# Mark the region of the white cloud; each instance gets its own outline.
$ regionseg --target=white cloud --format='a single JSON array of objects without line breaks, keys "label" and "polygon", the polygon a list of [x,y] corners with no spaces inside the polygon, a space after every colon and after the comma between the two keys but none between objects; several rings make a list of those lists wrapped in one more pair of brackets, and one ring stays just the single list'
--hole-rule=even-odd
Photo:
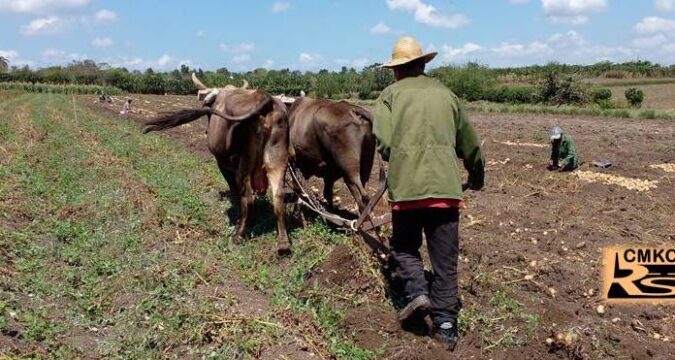
[{"label": "white cloud", "polygon": [[675,11],[675,0],[655,0],[654,3],[656,8],[661,11]]},{"label": "white cloud", "polygon": [[516,58],[538,56],[544,55],[551,52],[548,44],[540,41],[534,41],[528,44],[507,42],[503,42],[498,46],[491,49],[498,58]]},{"label": "white cloud", "polygon": [[232,55],[231,61],[235,64],[240,65],[252,62],[252,58],[251,54],[255,49],[255,44],[243,42],[238,44],[230,45],[222,43],[219,46],[221,50]]},{"label": "white cloud", "polygon": [[387,34],[391,32],[391,28],[388,26],[383,22],[380,22],[374,26],[370,29],[370,32],[376,34]]},{"label": "white cloud", "polygon": [[248,54],[241,54],[234,56],[232,59],[233,63],[238,64],[242,64],[251,62],[252,59],[250,55]]},{"label": "white cloud", "polygon": [[607,8],[608,0],[541,0],[543,9],[549,20],[555,23],[561,23],[579,25],[588,22],[588,13],[601,11]]},{"label": "white cloud", "polygon": [[551,45],[557,47],[565,47],[582,46],[586,45],[586,41],[577,31],[571,30],[566,33],[557,33],[549,37],[548,42]]},{"label": "white cloud", "polygon": [[70,12],[79,10],[87,6],[93,2],[93,0],[0,0],[0,11],[5,11],[37,15],[51,14],[61,12]]},{"label": "white cloud", "polygon": [[461,47],[457,48],[444,44],[441,48],[439,52],[443,60],[450,62],[459,60],[464,59],[470,54],[482,50],[482,47],[479,45],[471,42],[465,44]]},{"label": "white cloud", "polygon": [[21,27],[21,33],[28,36],[37,35],[48,35],[58,33],[62,29],[64,25],[64,21],[58,17],[54,16],[50,16],[46,18],[40,18],[32,20],[30,23]]},{"label": "white cloud", "polygon": [[9,65],[12,66],[21,66],[25,65],[32,66],[34,65],[34,62],[30,60],[26,60],[21,58],[19,54],[16,50],[0,50],[0,57],[3,57],[9,61]]},{"label": "white cloud", "polygon": [[0,57],[2,57],[6,59],[11,61],[17,58],[18,58],[19,55],[17,51],[13,50],[0,50]]},{"label": "white cloud", "polygon": [[198,30],[195,35],[199,38],[203,38],[205,36],[205,32],[202,30]]},{"label": "white cloud", "polygon": [[657,17],[646,17],[636,24],[635,29],[637,32],[642,34],[665,33],[675,32],[675,21],[668,19],[661,18]]},{"label": "white cloud", "polygon": [[457,28],[465,25],[469,23],[469,19],[464,14],[454,14],[450,15],[439,12],[433,5],[427,4],[420,0],[387,0],[387,4],[390,10],[396,10],[413,12],[415,20],[420,23],[434,27],[453,28]]},{"label": "white cloud", "polygon": [[117,14],[113,11],[107,9],[103,9],[99,11],[94,15],[95,22],[100,23],[107,23],[116,21],[118,18]]},{"label": "white cloud", "polygon": [[290,7],[290,3],[286,2],[278,1],[272,5],[271,11],[274,13],[279,13],[287,11]]},{"label": "white cloud", "polygon": [[82,54],[76,53],[71,53],[64,51],[50,48],[42,52],[42,61],[47,64],[62,64],[67,63],[78,60],[84,60],[87,56]]},{"label": "white cloud", "polygon": [[349,67],[351,68],[360,69],[370,64],[371,63],[369,59],[364,57],[365,58],[347,59],[337,59],[336,58],[335,63],[341,66]]},{"label": "white cloud", "polygon": [[645,37],[635,38],[631,43],[634,47],[642,49],[651,49],[656,48],[668,42],[668,38],[662,34],[657,34],[657,35]]},{"label": "white cloud", "polygon": [[157,64],[161,67],[163,67],[174,61],[174,60],[171,56],[167,54],[163,54],[157,61]]},{"label": "white cloud", "polygon": [[266,60],[262,66],[262,67],[266,69],[270,69],[275,65],[275,61],[274,61],[270,59]]},{"label": "white cloud", "polygon": [[114,42],[110,37],[97,37],[92,40],[92,45],[99,48],[106,48],[111,46],[115,43]]},{"label": "white cloud", "polygon": [[310,64],[317,60],[318,60],[319,56],[317,55],[306,53],[301,53],[299,56],[299,62],[302,64]]},{"label": "white cloud", "polygon": [[224,44],[224,43],[219,44],[219,46],[222,51],[234,54],[239,54],[248,53],[252,52],[255,48],[255,44],[242,42],[242,43],[237,44],[233,45]]},{"label": "white cloud", "polygon": [[156,60],[146,59],[139,57],[119,56],[112,58],[105,58],[101,60],[113,67],[123,67],[132,70],[138,70],[142,71],[148,68],[152,68],[156,70],[164,70],[174,69],[183,64],[191,66],[192,62],[191,60],[179,60],[168,54],[164,54]]},{"label": "white cloud", "polygon": [[578,25],[582,25],[588,22],[589,20],[588,16],[582,15],[577,15],[575,16],[549,16],[548,18],[552,23],[561,24]]}]

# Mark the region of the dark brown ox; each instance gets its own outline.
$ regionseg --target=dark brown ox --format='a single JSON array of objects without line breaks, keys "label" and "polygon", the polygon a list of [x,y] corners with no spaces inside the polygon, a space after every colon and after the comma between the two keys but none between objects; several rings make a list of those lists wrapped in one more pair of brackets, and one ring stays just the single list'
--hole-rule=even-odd
[{"label": "dark brown ox", "polygon": [[372,131],[372,115],[363,108],[344,102],[333,102],[328,100],[300,97],[292,105],[289,119],[290,129],[290,141],[292,145],[291,158],[293,163],[302,173],[305,178],[316,176],[324,179],[324,197],[329,207],[333,207],[333,190],[335,182],[342,177],[361,211],[368,202],[365,185],[369,179],[374,160],[375,140]]},{"label": "dark brown ox", "polygon": [[284,188],[284,178],[287,166],[289,153],[288,126],[288,113],[285,105],[264,92],[229,86],[221,89],[208,89],[193,75],[193,81],[200,92],[200,100],[203,100],[204,108],[185,110],[163,116],[146,124],[145,132],[157,131],[175,127],[194,121],[205,115],[209,120],[207,134],[208,148],[216,159],[218,166],[230,189],[234,205],[238,200],[240,207],[239,216],[233,238],[233,243],[240,243],[246,234],[255,193],[266,193],[268,186],[272,188],[274,212],[277,218],[278,238],[278,253],[282,255],[290,253],[291,245],[287,233],[285,221]]}]

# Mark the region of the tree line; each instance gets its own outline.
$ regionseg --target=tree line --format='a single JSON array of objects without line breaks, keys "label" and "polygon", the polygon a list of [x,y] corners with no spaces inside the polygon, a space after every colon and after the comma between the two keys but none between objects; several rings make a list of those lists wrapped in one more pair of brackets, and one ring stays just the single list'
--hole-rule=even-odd
[{"label": "tree line", "polygon": [[[229,84],[240,85],[245,78],[253,87],[275,94],[298,95],[303,91],[311,96],[338,99],[350,98],[373,99],[395,80],[390,71],[374,64],[360,70],[344,67],[337,71],[321,70],[316,72],[308,71],[304,72],[285,69],[278,70],[258,69],[246,72],[232,72],[225,68],[209,71],[193,69],[186,65],[172,71],[158,72],[150,68],[142,72],[113,67],[90,60],[76,61],[64,66],[55,66],[37,69],[11,66],[6,59],[0,58],[0,82],[42,83],[61,85],[85,85],[115,88],[131,93],[193,95],[196,91],[189,75],[194,71],[207,86],[222,87]],[[428,74],[450,87],[460,97],[469,101],[484,100],[496,102],[517,103],[551,102],[555,99],[565,98],[558,95],[541,94],[551,89],[552,75],[564,83],[558,88],[574,93],[569,98],[576,102],[594,97],[577,94],[579,79],[600,77],[605,78],[642,78],[675,77],[675,65],[665,66],[647,61],[633,61],[622,63],[602,62],[591,65],[573,65],[553,63],[515,68],[492,68],[476,63],[469,63],[459,66],[442,66],[430,70]]]}]

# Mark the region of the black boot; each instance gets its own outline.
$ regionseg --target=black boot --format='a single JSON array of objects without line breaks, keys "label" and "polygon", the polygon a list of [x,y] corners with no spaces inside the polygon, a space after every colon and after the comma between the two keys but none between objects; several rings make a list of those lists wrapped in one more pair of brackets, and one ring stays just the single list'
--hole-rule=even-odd
[{"label": "black boot", "polygon": [[458,330],[457,321],[453,320],[454,321],[445,322],[435,327],[434,338],[445,346],[448,351],[453,352],[459,339],[459,334]]},{"label": "black boot", "polygon": [[413,315],[428,311],[431,306],[430,300],[427,295],[421,295],[416,297],[411,301],[399,312],[398,317],[398,321],[403,322],[413,316]]}]

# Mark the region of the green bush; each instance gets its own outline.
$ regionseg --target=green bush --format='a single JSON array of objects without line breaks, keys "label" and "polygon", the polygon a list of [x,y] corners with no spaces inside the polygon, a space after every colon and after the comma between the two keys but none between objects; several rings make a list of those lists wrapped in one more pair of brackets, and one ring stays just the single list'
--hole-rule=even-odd
[{"label": "green bush", "polygon": [[611,90],[607,88],[597,88],[591,91],[591,96],[594,102],[599,104],[601,102],[611,100],[613,95]]},{"label": "green bush", "polygon": [[642,90],[635,88],[630,88],[625,92],[625,96],[627,100],[631,107],[637,108],[641,107],[644,100],[644,93]]},{"label": "green bush", "polygon": [[487,67],[476,63],[469,63],[465,66],[447,67],[438,68],[431,71],[430,75],[434,77],[450,88],[457,96],[468,101],[476,101],[484,99],[486,94],[496,86],[497,79],[496,74]]},{"label": "green bush", "polygon": [[529,86],[503,86],[487,90],[483,97],[483,100],[500,103],[521,104],[526,104],[535,103],[537,92],[536,88]]},{"label": "green bush", "polygon": [[615,106],[613,101],[611,100],[599,100],[595,102],[600,108],[601,109],[605,110],[608,109],[613,109]]},{"label": "green bush", "polygon": [[553,105],[583,105],[589,102],[588,85],[583,82],[577,76],[567,75],[561,80],[557,73],[550,71],[540,83],[538,87],[538,97],[539,101],[545,103]]}]

